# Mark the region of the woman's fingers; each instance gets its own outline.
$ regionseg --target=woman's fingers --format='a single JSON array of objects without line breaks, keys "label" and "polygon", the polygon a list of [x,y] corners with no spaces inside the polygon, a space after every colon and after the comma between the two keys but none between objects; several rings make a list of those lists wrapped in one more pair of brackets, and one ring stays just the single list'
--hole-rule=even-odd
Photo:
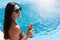
[{"label": "woman's fingers", "polygon": [[32,33],[34,34],[34,29],[32,29]]},{"label": "woman's fingers", "polygon": [[34,29],[30,30],[32,36],[34,34],[34,30],[32,30]]},{"label": "woman's fingers", "polygon": [[28,37],[32,37],[34,33],[34,29],[32,29],[27,32]]}]

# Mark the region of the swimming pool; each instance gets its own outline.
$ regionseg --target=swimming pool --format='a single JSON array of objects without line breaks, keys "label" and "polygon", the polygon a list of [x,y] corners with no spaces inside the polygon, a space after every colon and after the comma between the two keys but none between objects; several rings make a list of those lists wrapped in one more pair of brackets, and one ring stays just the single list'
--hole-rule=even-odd
[{"label": "swimming pool", "polygon": [[[29,38],[28,40],[48,40],[49,39],[49,40],[60,40],[59,36],[60,37],[59,33],[60,33],[59,29],[60,30],[60,6],[59,3],[60,3],[60,1],[59,0],[34,0],[32,1],[32,0],[21,1],[21,3],[18,2],[22,8],[22,11],[21,11],[21,18],[17,19],[16,21],[18,25],[21,27],[22,30],[26,34],[26,31],[27,31],[28,27],[29,24],[32,23],[33,24],[34,31],[35,32],[33,38]],[[3,31],[4,9],[5,9],[5,6],[2,5],[0,8],[0,30]],[[9,0],[8,2],[10,2]],[[3,3],[4,5],[6,5]],[[58,36],[56,37],[56,36]],[[7,4],[7,3],[6,3]],[[55,39],[56,38],[56,39]]]}]

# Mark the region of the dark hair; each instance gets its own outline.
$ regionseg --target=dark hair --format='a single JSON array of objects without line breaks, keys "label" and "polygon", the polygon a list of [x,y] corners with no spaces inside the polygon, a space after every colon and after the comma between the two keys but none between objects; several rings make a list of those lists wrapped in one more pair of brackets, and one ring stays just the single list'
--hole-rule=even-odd
[{"label": "dark hair", "polygon": [[11,26],[11,24],[12,20],[11,15],[14,9],[14,6],[19,4],[15,3],[16,2],[9,2],[6,7],[5,10],[4,22],[4,39],[9,39],[9,33],[8,32]]}]

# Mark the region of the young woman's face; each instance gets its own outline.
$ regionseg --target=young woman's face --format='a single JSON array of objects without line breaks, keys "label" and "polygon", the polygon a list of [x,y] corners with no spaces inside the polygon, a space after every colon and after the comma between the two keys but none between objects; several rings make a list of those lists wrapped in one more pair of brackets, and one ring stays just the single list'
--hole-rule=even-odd
[{"label": "young woman's face", "polygon": [[20,18],[20,9],[18,5],[15,5],[12,15],[13,18]]}]

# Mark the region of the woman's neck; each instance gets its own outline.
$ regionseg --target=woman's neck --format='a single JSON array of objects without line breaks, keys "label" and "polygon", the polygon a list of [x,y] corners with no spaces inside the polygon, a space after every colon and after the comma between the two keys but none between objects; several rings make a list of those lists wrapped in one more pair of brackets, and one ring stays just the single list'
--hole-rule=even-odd
[{"label": "woman's neck", "polygon": [[14,25],[14,26],[18,24],[15,22],[16,18],[12,17],[12,25]]}]

